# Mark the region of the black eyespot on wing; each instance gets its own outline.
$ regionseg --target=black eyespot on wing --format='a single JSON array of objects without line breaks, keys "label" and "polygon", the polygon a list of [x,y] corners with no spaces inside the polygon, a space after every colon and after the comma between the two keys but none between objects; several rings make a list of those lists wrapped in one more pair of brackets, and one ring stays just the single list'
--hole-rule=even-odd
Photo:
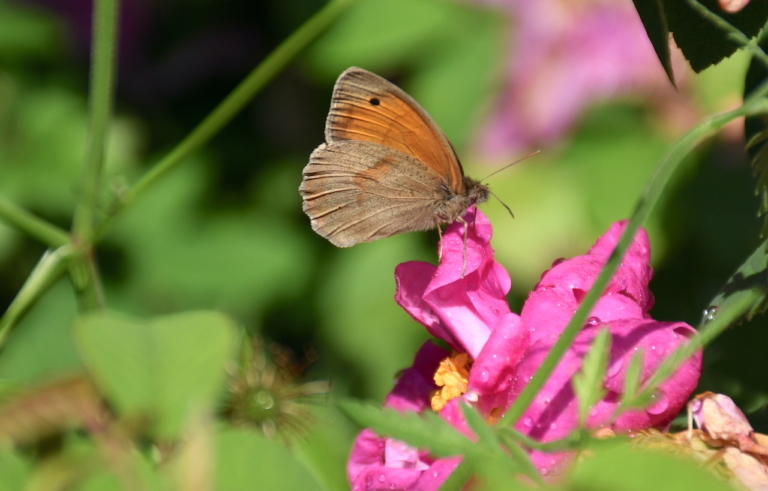
[{"label": "black eyespot on wing", "polygon": [[376,106],[380,105],[380,101],[379,99],[374,97],[374,98],[369,99],[370,104],[374,106]]}]

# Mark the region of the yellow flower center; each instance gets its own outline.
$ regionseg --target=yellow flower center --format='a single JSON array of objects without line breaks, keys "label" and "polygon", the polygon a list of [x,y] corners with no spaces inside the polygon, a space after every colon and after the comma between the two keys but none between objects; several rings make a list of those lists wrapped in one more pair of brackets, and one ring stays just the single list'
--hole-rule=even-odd
[{"label": "yellow flower center", "polygon": [[444,359],[440,364],[434,376],[434,382],[441,388],[432,393],[431,404],[433,411],[439,411],[452,399],[466,393],[468,387],[469,367],[471,362],[466,352],[455,356]]}]

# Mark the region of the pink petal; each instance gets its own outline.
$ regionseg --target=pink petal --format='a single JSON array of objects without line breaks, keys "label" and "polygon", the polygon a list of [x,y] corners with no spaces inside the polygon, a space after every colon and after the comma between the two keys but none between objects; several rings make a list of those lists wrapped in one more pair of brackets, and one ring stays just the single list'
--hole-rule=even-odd
[{"label": "pink petal", "polygon": [[468,393],[483,397],[478,397],[478,408],[483,415],[487,417],[493,409],[498,408],[506,409],[511,403],[511,392],[517,373],[517,366],[528,348],[529,344],[529,334],[527,329],[523,326],[519,316],[511,312],[502,317],[494,328],[489,339],[475,361],[470,372]]},{"label": "pink petal", "polygon": [[437,268],[426,263],[412,262],[399,265],[396,270],[398,289],[395,299],[414,319],[423,324],[431,334],[449,343],[454,350],[468,353],[475,360],[490,335],[491,330],[502,316],[510,312],[505,297],[511,286],[511,281],[506,271],[493,260],[493,251],[489,243],[492,233],[490,221],[472,206],[463,217],[468,225],[466,248],[466,268],[463,279],[461,275],[464,262],[464,224],[458,221],[448,226],[443,236],[441,261]]}]

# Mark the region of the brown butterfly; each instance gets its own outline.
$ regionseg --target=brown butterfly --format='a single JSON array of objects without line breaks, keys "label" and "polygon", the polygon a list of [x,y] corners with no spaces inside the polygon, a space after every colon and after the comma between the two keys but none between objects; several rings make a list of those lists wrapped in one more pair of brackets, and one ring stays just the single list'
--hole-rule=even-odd
[{"label": "brown butterfly", "polygon": [[471,204],[486,202],[490,192],[486,186],[464,175],[460,161],[450,141],[424,109],[404,91],[377,75],[353,66],[342,73],[335,84],[325,131],[326,142],[312,152],[299,189],[303,202],[303,210],[310,217],[313,230],[337,246],[348,247],[360,242],[367,242],[404,232],[426,230],[458,219]]}]

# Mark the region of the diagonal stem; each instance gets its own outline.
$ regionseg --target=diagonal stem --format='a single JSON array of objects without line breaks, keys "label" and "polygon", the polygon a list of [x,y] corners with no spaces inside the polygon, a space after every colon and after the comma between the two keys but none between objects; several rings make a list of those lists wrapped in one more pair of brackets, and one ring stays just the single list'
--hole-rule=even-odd
[{"label": "diagonal stem", "polygon": [[764,98],[768,89],[768,85],[763,84],[743,106],[733,111],[709,117],[693,128],[677,141],[657,167],[638,203],[617,245],[575,314],[531,380],[516,399],[499,423],[501,427],[513,427],[528,408],[580,331],[594,305],[602,295],[633,239],[638,229],[647,219],[675,171],[692,149],[699,143],[716,132],[726,124],[737,117],[765,112],[766,108]]},{"label": "diagonal stem", "polygon": [[0,196],[0,218],[17,229],[51,247],[59,247],[69,243],[69,235],[63,230],[22,208],[4,197]]},{"label": "diagonal stem", "polygon": [[99,226],[98,235],[102,234],[113,217],[136,200],[162,178],[177,167],[205,144],[242,110],[249,101],[258,93],[291,61],[341,15],[356,0],[331,0],[328,4],[292,34],[263,61],[185,138],[164,157],[116,202],[109,216]]},{"label": "diagonal stem", "polygon": [[0,349],[3,346],[10,332],[24,313],[61,277],[66,270],[67,263],[76,250],[70,245],[65,245],[53,251],[46,251],[6,311],[0,319]]}]

